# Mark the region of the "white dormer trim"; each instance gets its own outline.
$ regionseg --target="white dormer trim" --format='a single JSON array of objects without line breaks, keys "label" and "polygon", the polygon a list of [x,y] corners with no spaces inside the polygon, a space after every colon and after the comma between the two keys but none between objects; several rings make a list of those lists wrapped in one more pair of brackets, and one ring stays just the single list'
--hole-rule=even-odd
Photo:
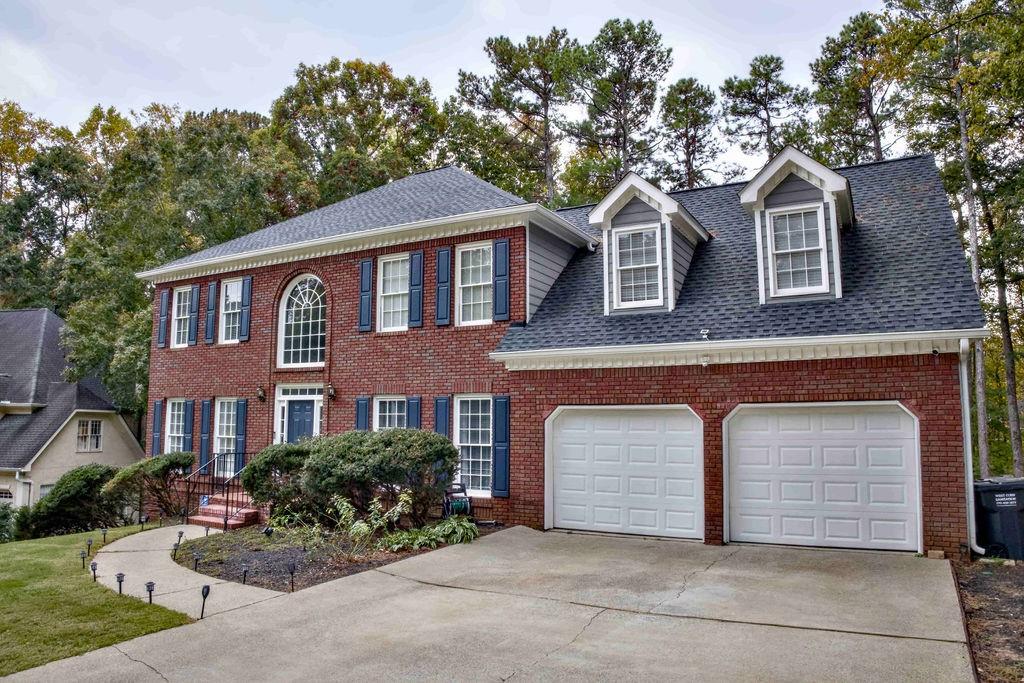
[{"label": "white dormer trim", "polygon": [[847,179],[794,147],[787,145],[744,186],[740,193],[740,202],[747,209],[753,211],[763,210],[765,197],[791,173],[821,189],[826,198],[833,195],[839,210],[834,221],[837,223],[841,220],[844,224],[853,224],[852,200]]},{"label": "white dormer trim", "polygon": [[640,199],[668,218],[669,222],[677,227],[686,234],[691,234],[695,242],[710,240],[710,234],[690,212],[660,189],[631,171],[588,213],[588,222],[592,225],[601,225],[604,231],[613,216],[635,197]]}]

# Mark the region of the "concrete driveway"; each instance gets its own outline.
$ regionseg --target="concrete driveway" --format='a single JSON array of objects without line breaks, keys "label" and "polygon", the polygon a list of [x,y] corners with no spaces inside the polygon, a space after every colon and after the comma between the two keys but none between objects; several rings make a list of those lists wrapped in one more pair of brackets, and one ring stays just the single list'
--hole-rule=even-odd
[{"label": "concrete driveway", "polygon": [[888,680],[970,681],[973,676],[949,563],[900,555],[748,546],[711,547],[693,543],[532,531],[519,527],[496,533],[467,546],[452,547],[210,617],[198,623],[155,634],[17,675],[13,680],[258,680],[411,678],[445,680],[699,678],[705,680]]}]

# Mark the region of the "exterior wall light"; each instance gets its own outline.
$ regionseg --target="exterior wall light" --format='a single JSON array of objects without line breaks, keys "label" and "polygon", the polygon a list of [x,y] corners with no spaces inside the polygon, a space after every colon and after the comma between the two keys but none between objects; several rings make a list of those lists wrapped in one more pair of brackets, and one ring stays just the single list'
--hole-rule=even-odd
[{"label": "exterior wall light", "polygon": [[258,386],[256,391],[256,395],[257,399],[261,402],[266,402],[267,398],[266,391],[262,386]]}]

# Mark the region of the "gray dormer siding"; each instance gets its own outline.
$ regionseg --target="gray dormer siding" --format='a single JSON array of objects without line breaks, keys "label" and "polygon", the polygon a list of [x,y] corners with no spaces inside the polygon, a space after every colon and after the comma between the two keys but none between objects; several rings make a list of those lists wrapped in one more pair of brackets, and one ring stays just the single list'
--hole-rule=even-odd
[{"label": "gray dormer siding", "polygon": [[674,284],[677,298],[679,294],[692,260],[695,248],[695,244],[690,241],[676,230],[672,230],[673,242],[673,258]]},{"label": "gray dormer siding", "polygon": [[[645,225],[656,224],[661,226],[662,288],[665,303],[661,306],[654,306],[616,310],[612,302],[610,310],[612,314],[625,313],[647,312],[661,310],[667,310],[669,297],[668,292],[668,247],[665,243],[665,236],[664,227],[661,222],[661,213],[637,197],[633,197],[612,219],[611,224],[612,229],[637,225]],[[608,271],[606,275],[606,285],[608,292],[609,301],[614,302],[614,251],[610,251],[608,261]],[[614,239],[609,235],[606,241],[605,247],[612,250],[615,248]]]},{"label": "gray dormer siding", "polygon": [[532,317],[552,286],[576,251],[574,247],[541,228],[532,225],[528,227],[529,273],[528,318]]},{"label": "gray dormer siding", "polygon": [[761,242],[763,246],[763,255],[762,259],[765,295],[767,303],[801,300],[835,299],[835,265],[833,255],[833,242],[830,205],[824,204],[825,252],[828,270],[827,276],[829,288],[829,292],[803,295],[772,296],[770,278],[771,259],[767,210],[783,208],[790,206],[824,203],[824,197],[822,190],[796,175],[790,174],[764,198],[765,211],[760,212],[761,234]]}]

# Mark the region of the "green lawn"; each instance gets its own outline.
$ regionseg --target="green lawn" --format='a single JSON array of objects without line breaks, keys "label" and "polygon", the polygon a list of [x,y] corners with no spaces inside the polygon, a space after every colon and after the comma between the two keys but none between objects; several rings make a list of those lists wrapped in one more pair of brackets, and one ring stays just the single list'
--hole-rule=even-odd
[{"label": "green lawn", "polygon": [[[0,545],[0,604],[3,608],[3,616],[0,620],[0,676],[79,654],[167,628],[187,623],[191,620],[185,615],[126,596],[121,596],[93,581],[89,569],[83,570],[78,552],[86,548],[86,538],[94,538],[93,552],[97,551],[102,536],[98,531]],[[110,530],[109,543],[139,530],[138,526]]]}]

